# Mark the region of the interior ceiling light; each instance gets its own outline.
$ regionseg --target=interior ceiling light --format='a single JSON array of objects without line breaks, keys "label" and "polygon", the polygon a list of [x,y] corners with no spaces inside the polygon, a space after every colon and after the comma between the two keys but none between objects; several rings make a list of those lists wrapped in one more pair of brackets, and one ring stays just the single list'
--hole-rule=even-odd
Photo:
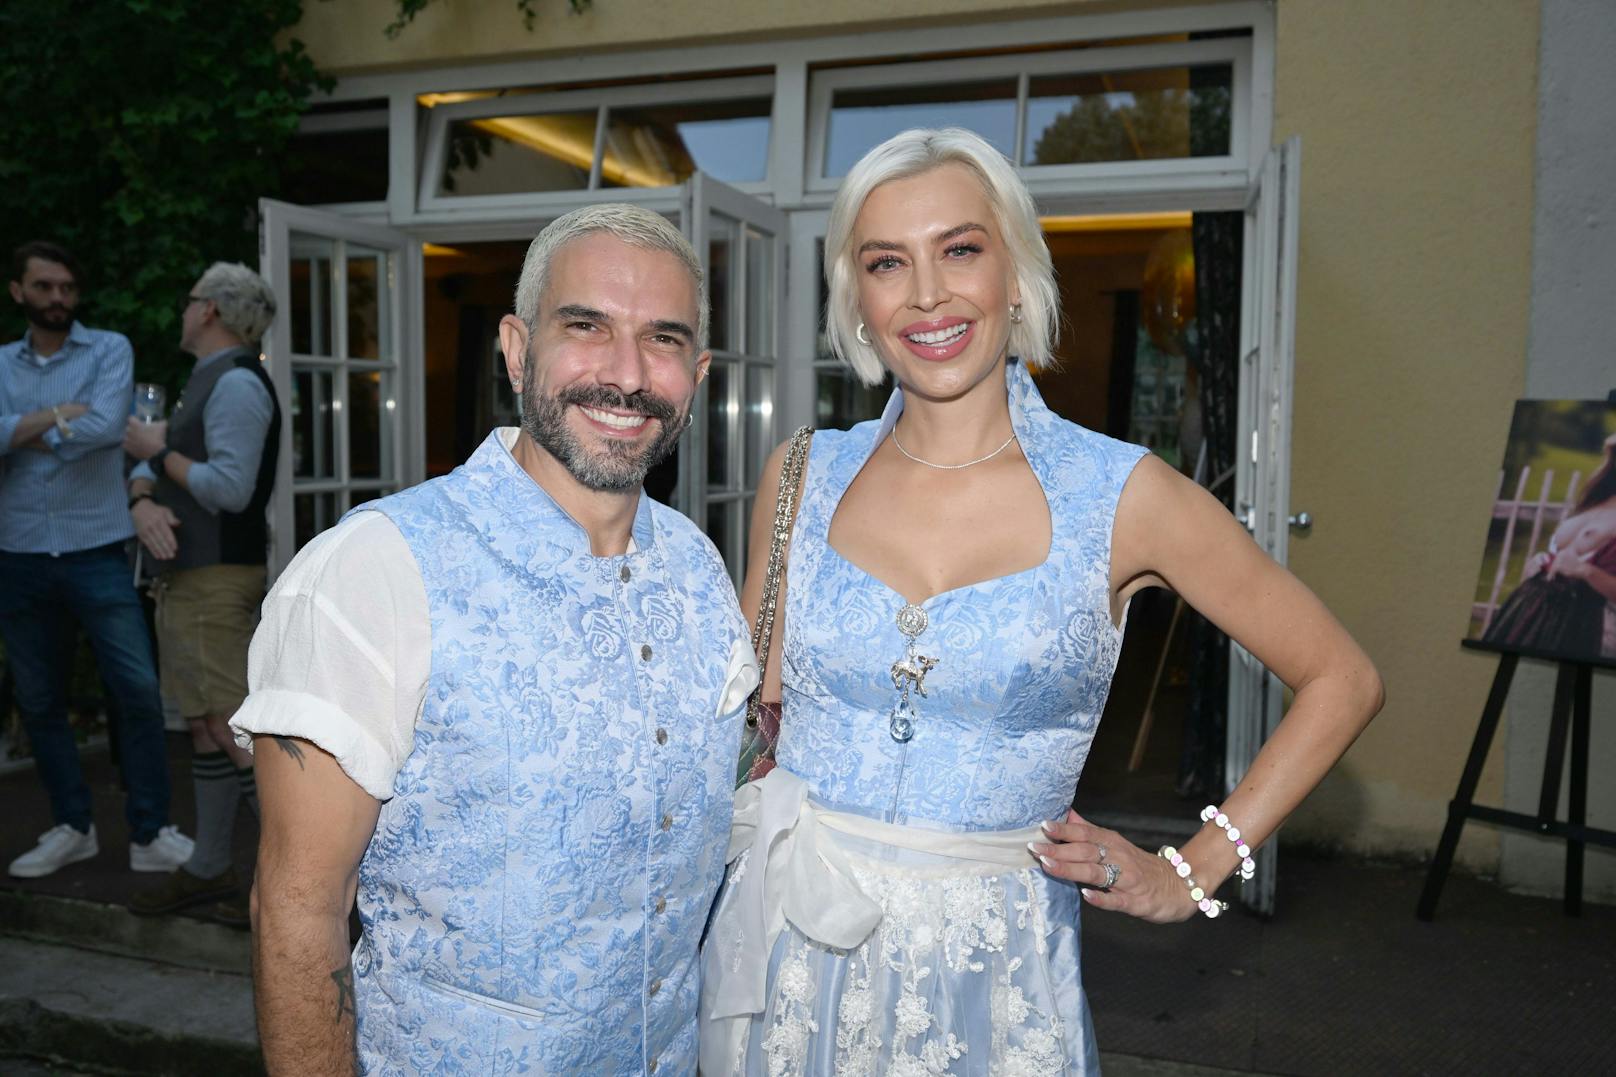
[{"label": "interior ceiling light", "polygon": [[1132,230],[1155,230],[1189,228],[1192,222],[1192,213],[1186,212],[1102,214],[1090,215],[1051,216],[1040,218],[1040,227],[1047,233],[1097,232]]}]

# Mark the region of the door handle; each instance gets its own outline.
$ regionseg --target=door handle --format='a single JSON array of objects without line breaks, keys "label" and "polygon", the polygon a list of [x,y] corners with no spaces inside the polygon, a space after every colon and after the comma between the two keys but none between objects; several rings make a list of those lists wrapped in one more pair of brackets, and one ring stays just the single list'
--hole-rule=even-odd
[{"label": "door handle", "polygon": [[1289,516],[1288,521],[1291,530],[1300,535],[1305,535],[1309,534],[1313,525],[1313,520],[1309,512],[1302,511]]}]

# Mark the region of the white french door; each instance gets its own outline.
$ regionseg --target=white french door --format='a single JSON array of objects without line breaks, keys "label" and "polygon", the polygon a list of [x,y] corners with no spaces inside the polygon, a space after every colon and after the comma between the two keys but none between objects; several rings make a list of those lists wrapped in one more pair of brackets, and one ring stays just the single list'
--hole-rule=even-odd
[{"label": "white french door", "polygon": [[[1235,479],[1236,513],[1262,549],[1283,566],[1287,560],[1290,525],[1289,494],[1297,265],[1300,138],[1294,137],[1268,153],[1245,211],[1241,336],[1241,360]],[[1282,717],[1284,686],[1253,655],[1231,640],[1225,779],[1228,792],[1235,788]],[[1265,915],[1274,912],[1278,843],[1270,839],[1258,852],[1256,877],[1241,886],[1241,901]]]},{"label": "white french door", "polygon": [[283,409],[279,462],[270,510],[271,538],[269,569],[273,579],[307,540],[335,523],[348,508],[422,480],[424,471],[419,434],[422,424],[420,334],[421,248],[402,232],[330,213],[266,199],[260,201],[260,270],[273,287],[280,310],[265,340],[269,372]]},{"label": "white french door", "polygon": [[744,575],[747,532],[759,471],[777,440],[774,427],[778,369],[784,340],[787,218],[783,212],[698,172],[683,186],[682,224],[702,263],[710,307],[709,347],[713,356],[708,376],[697,395],[687,450],[681,453],[676,506],[702,527],[721,552],[738,587]]}]

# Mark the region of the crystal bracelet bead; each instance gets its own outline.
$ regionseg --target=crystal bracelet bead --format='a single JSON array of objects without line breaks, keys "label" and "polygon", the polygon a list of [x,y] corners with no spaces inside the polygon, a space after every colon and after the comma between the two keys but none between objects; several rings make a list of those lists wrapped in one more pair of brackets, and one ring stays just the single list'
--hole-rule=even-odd
[{"label": "crystal bracelet bead", "polygon": [[1188,861],[1172,846],[1163,846],[1158,851],[1157,855],[1168,861],[1174,868],[1177,875],[1184,880],[1192,899],[1200,911],[1209,918],[1216,918],[1228,908],[1227,903],[1211,897],[1204,890],[1191,876],[1192,870]]}]

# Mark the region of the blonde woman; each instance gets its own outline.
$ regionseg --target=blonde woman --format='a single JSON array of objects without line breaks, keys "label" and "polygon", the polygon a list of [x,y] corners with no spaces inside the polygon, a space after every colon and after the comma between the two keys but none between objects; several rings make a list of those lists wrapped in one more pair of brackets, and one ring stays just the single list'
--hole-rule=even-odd
[{"label": "blonde woman", "polygon": [[[849,173],[831,211],[826,240],[830,342],[867,384],[890,372],[899,386],[880,421],[813,435],[781,587],[782,637],[766,672],[766,698],[784,698],[777,769],[738,791],[730,864],[704,951],[701,1055],[704,1074],[1076,1074],[1096,1071],[1098,1056],[1080,974],[1080,906],[1167,923],[1223,908],[1210,895],[1313,789],[1381,705],[1381,684],[1368,659],[1311,592],[1261,553],[1218,503],[1158,458],[1060,419],[1043,404],[1027,368],[1051,357],[1058,295],[1033,204],[1010,164],[974,133],[911,130],[874,149]],[[1068,811],[1115,669],[1128,599],[1146,586],[1170,586],[1259,657],[1296,691],[1295,704],[1243,782],[1172,862]],[[760,483],[751,564],[765,564],[783,453],[777,450]],[[742,600],[755,618],[763,583],[755,571]]]}]

